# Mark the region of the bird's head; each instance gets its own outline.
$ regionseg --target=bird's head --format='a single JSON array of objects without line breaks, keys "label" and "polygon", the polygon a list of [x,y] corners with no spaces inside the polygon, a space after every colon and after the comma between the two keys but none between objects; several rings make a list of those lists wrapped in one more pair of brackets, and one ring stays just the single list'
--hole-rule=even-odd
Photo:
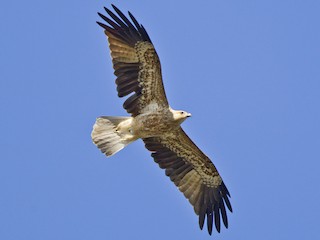
[{"label": "bird's head", "polygon": [[186,119],[186,118],[191,117],[191,113],[185,112],[187,111],[179,110],[171,110],[171,111],[173,114],[173,119],[178,122],[181,123]]}]

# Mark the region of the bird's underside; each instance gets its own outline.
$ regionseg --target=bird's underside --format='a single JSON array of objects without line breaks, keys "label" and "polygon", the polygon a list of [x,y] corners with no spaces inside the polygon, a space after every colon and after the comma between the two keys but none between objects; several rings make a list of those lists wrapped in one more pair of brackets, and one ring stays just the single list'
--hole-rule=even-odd
[{"label": "bird's underside", "polygon": [[155,162],[160,166],[194,207],[195,214],[199,215],[199,225],[202,230],[206,218],[208,231],[211,236],[213,224],[220,233],[220,217],[227,229],[228,223],[225,205],[232,212],[229,200],[230,195],[218,171],[210,160],[192,141],[185,133],[180,125],[190,114],[184,111],[170,109],[163,86],[160,61],[152,43],[146,31],[129,12],[130,20],[117,8],[112,5],[116,14],[106,8],[105,9],[109,16],[99,15],[106,23],[97,22],[104,29],[108,39],[116,81],[118,96],[123,97],[129,96],[125,101],[123,106],[132,117],[99,117],[93,127],[92,136],[93,141],[105,155],[110,156],[116,153],[130,143],[140,138],[144,141],[146,148],[151,152]]}]

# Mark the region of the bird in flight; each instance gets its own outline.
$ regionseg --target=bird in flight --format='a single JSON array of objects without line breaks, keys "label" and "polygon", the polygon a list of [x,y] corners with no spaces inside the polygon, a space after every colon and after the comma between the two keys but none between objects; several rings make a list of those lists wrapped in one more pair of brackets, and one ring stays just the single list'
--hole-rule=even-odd
[{"label": "bird in flight", "polygon": [[220,218],[228,229],[228,223],[226,207],[232,212],[232,208],[229,200],[230,194],[215,166],[207,156],[197,147],[180,126],[191,114],[185,111],[172,109],[169,105],[163,85],[160,61],[153,44],[145,29],[129,11],[130,21],[116,6],[112,5],[114,12],[105,7],[108,17],[98,13],[105,23],[96,22],[103,28],[108,40],[110,49],[118,93],[118,97],[127,97],[123,105],[124,109],[132,116],[121,117],[107,116],[98,117],[94,125],[91,136],[94,143],[106,156],[111,156],[116,153],[135,140],[141,139],[160,168],[165,169],[165,173],[190,202],[199,218],[199,225],[202,230],[206,219],[209,234],[212,234],[213,222],[217,231],[220,232]]}]

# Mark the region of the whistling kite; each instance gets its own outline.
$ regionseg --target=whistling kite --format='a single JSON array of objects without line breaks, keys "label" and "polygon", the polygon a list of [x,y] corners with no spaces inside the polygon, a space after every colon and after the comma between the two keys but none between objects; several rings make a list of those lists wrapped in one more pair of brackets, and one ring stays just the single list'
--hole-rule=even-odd
[{"label": "whistling kite", "polygon": [[160,62],[155,49],[144,27],[128,11],[131,21],[116,7],[112,5],[118,16],[108,9],[104,8],[111,18],[98,13],[101,18],[106,21],[109,25],[97,22],[103,29],[108,39],[117,86],[118,96],[123,97],[130,95],[126,100],[123,105],[127,112],[131,114],[131,117],[113,117],[105,116],[97,118],[92,133],[92,140],[106,156],[111,156],[132,142],[140,138],[144,141],[146,148],[151,152],[155,162],[160,166],[189,201],[193,205],[195,213],[199,216],[199,225],[202,230],[206,216],[208,231],[211,236],[212,231],[213,219],[218,232],[220,232],[220,215],[225,226],[228,227],[228,223],[225,205],[232,211],[231,205],[228,198],[230,195],[223,181],[216,168],[210,160],[192,141],[183,130],[180,125],[186,118],[192,116],[187,111],[173,110],[168,103],[163,86]]}]

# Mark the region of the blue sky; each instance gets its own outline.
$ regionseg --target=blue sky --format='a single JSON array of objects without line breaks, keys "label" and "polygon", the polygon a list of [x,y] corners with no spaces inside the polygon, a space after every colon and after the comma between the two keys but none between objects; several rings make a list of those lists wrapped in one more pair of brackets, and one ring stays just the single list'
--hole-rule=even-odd
[{"label": "blue sky", "polygon": [[[35,240],[66,239],[214,239],[317,239],[320,213],[320,173],[320,106],[320,1],[196,1],[88,1],[31,1],[3,1],[0,10],[0,128],[1,132],[0,141],[1,156],[0,165],[0,239],[12,240],[29,239]],[[101,115],[127,115],[122,108],[123,99],[117,97],[107,42],[103,33],[95,21],[99,19],[96,13],[113,2],[125,13],[129,9],[146,28],[160,56],[166,92],[172,108],[188,110],[193,116],[183,124],[185,131],[214,162],[230,191],[234,213],[229,214],[229,228],[209,236],[206,231],[200,231],[197,218],[188,202],[155,163],[141,141],[135,142],[111,158],[106,159],[91,142],[90,135],[95,118]]]}]

